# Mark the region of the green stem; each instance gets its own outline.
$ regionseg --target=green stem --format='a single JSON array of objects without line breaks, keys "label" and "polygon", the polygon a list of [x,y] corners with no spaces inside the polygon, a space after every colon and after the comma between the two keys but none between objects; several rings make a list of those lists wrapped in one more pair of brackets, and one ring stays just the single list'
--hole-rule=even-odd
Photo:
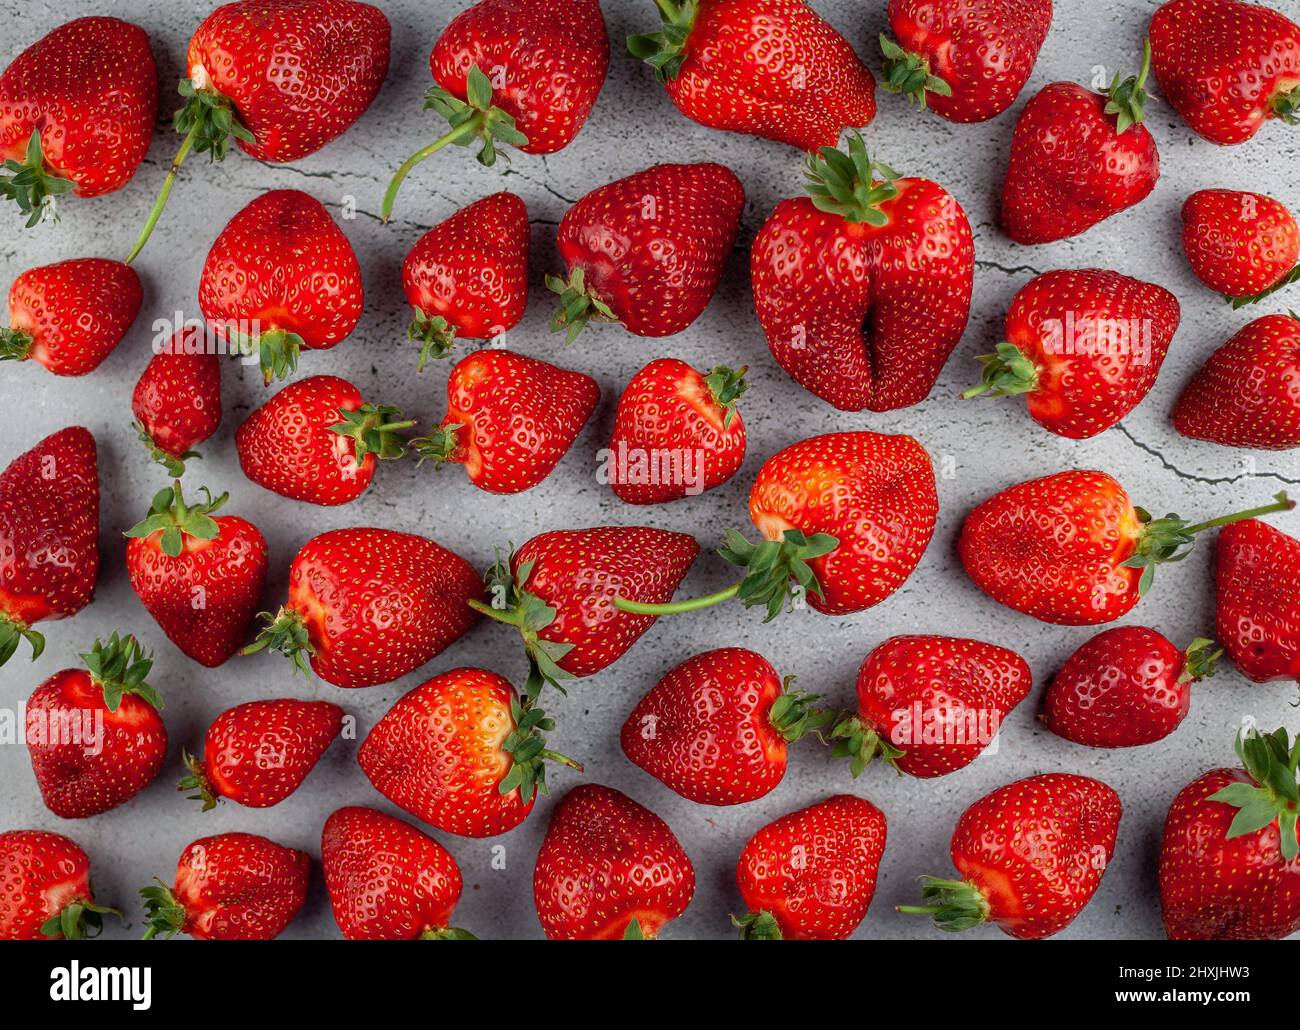
[{"label": "green stem", "polygon": [[124,262],[129,265],[140,254],[150,237],[168,201],[179,170],[192,148],[197,137],[200,127],[197,123],[186,135],[165,178],[163,185],[140,234]]},{"label": "green stem", "polygon": [[896,906],[896,912],[911,915],[932,916],[942,910],[942,906]]},{"label": "green stem", "polygon": [[544,749],[539,753],[538,757],[579,771],[584,771],[583,765],[575,760],[560,753],[548,749]]},{"label": "green stem", "polygon": [[420,163],[446,147],[480,131],[484,123],[484,118],[474,117],[452,129],[432,143],[411,155],[396,171],[387,188],[381,210],[382,219],[386,223],[390,220],[395,201],[402,183],[409,173]]},{"label": "green stem", "polygon": [[1189,534],[1196,534],[1206,530],[1216,528],[1278,512],[1291,510],[1296,507],[1296,502],[1291,500],[1285,493],[1279,493],[1274,503],[1239,513],[1226,515],[1188,527],[1185,532]]},{"label": "green stem", "polygon": [[732,600],[738,593],[742,583],[737,583],[716,593],[692,599],[662,604],[653,604],[630,601],[618,596],[614,600],[614,606],[622,611],[634,614],[657,616],[680,614],[699,610]]}]

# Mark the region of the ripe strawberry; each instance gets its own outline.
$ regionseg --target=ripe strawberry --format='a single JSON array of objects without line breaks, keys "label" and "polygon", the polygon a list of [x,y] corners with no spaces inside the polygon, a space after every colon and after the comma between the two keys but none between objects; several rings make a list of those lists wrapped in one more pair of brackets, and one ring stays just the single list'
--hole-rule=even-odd
[{"label": "ripe strawberry", "polygon": [[770,822],[751,837],[741,853],[736,870],[737,885],[749,913],[735,921],[744,940],[831,940],[848,938],[865,917],[874,894],[880,861],[887,843],[886,815],[867,800],[848,795],[838,795]]},{"label": "ripe strawberry", "polygon": [[690,119],[708,127],[750,134],[809,150],[835,144],[845,127],[864,127],[876,116],[875,80],[847,40],[802,0],[656,0],[663,22],[661,32],[627,38],[628,52],[651,66],[677,108]]},{"label": "ripe strawberry", "polygon": [[1256,520],[1249,520],[1224,528],[1219,537],[1217,551],[1217,636],[1231,659],[1243,674],[1257,682],[1285,679],[1300,681],[1300,541]]},{"label": "ripe strawberry", "polygon": [[1300,447],[1300,392],[1295,385],[1300,377],[1300,316],[1268,315],[1250,323],[1210,356],[1179,398],[1172,415],[1175,428],[1185,436],[1228,446],[1278,450]]},{"label": "ripe strawberry", "polygon": [[1265,299],[1300,278],[1300,227],[1288,209],[1281,202],[1263,194],[1217,189],[1193,192],[1182,208],[1184,248],[1194,274],[1202,283],[1224,294],[1237,309]]},{"label": "ripe strawberry", "polygon": [[1148,33],[1154,48],[1154,72],[1166,100],[1200,136],[1219,145],[1235,145],[1251,139],[1268,120],[1277,118],[1291,125],[1300,124],[1300,26],[1280,13],[1265,6],[1233,0],[1173,0],[1162,5],[1153,16]]},{"label": "ripe strawberry", "polygon": [[827,147],[807,160],[809,197],[782,201],[757,235],[750,257],[755,308],[774,358],[798,384],[843,411],[888,411],[918,403],[930,393],[947,359],[965,331],[970,312],[974,269],[974,245],[969,221],[958,202],[937,184],[921,178],[905,178],[869,158],[862,139],[851,135],[847,154]]},{"label": "ripe strawberry", "polygon": [[124,338],[138,314],[143,299],[139,276],[126,264],[97,257],[64,261],[27,270],[18,276],[9,291],[10,329],[0,329],[0,359],[32,360],[59,376],[81,376],[96,369]]},{"label": "ripe strawberry", "polygon": [[1063,931],[1091,900],[1113,856],[1122,807],[1117,792],[1096,779],[1070,774],[1046,774],[1020,780],[999,788],[973,804],[961,816],[951,842],[951,856],[961,881],[922,877],[924,906],[899,906],[901,913],[932,916],[937,927],[947,932],[960,932],[989,921],[1019,939],[1042,939]]},{"label": "ripe strawberry", "polygon": [[572,940],[655,939],[666,924],[684,913],[696,889],[693,864],[670,829],[658,816],[615,789],[593,784],[575,787],[556,805],[536,863],[533,882],[536,911],[547,938]]},{"label": "ripe strawberry", "polygon": [[0,75],[0,159],[11,176],[0,178],[0,197],[16,201],[30,228],[51,213],[57,220],[56,197],[70,191],[87,198],[119,190],[133,176],[151,144],[158,103],[157,71],[146,33],[134,24],[108,17],[84,17],[62,24],[22,52]]},{"label": "ripe strawberry", "polygon": [[456,940],[473,939],[466,931],[450,927],[451,917],[462,892],[462,877],[453,856],[431,838],[404,821],[371,808],[352,806],[338,809],[327,819],[322,834],[321,854],[323,873],[335,919],[346,940]]},{"label": "ripe strawberry", "polygon": [[44,636],[30,628],[37,621],[70,617],[91,602],[98,576],[99,490],[96,448],[94,437],[83,427],[70,427],[49,436],[10,463],[0,475],[0,666],[13,656],[21,638],[29,642],[35,660],[44,648]]},{"label": "ripe strawberry", "polygon": [[134,428],[153,459],[160,464],[176,479],[184,474],[186,460],[201,457],[193,448],[213,435],[221,421],[221,359],[208,345],[202,326],[190,325],[178,331],[152,358],[137,382],[132,395],[132,410],[136,420]]},{"label": "ripe strawberry", "polygon": [[227,940],[267,940],[275,938],[288,926],[306,900],[311,857],[303,852],[281,846],[261,836],[245,833],[226,833],[193,841],[180,856],[174,888],[161,884],[141,889],[147,916],[146,941],[160,934],[169,939],[181,931],[196,939]]},{"label": "ripe strawberry", "polygon": [[718,163],[661,164],[593,190],[568,209],[558,228],[557,245],[569,277],[547,276],[546,285],[562,299],[551,323],[551,331],[565,331],[571,344],[590,322],[618,322],[638,337],[663,337],[682,332],[700,316],[714,295],[733,247],[745,201],[744,189],[733,171]]},{"label": "ripe strawberry", "polygon": [[300,349],[328,350],[352,333],[361,316],[364,297],[360,267],[349,240],[320,202],[298,190],[275,190],[260,195],[234,216],[216,239],[206,258],[199,286],[199,304],[210,329],[247,354],[258,353],[265,380],[284,379],[297,368]]},{"label": "ripe strawberry", "polygon": [[285,654],[304,675],[310,671],[338,687],[357,688],[390,682],[424,665],[465,633],[479,618],[469,604],[482,596],[483,583],[466,560],[426,538],[385,529],[357,528],[328,531],[313,538],[299,550],[290,568],[288,599],[275,615],[263,613],[267,626],[243,654],[268,649]]},{"label": "ripe strawberry", "polygon": [[430,436],[410,441],[421,462],[428,459],[464,465],[472,484],[492,494],[515,494],[532,488],[548,477],[575,441],[599,403],[600,387],[592,377],[505,350],[483,349],[466,356],[453,368],[447,384],[448,411],[439,428]]},{"label": "ripe strawberry", "polygon": [[418,367],[421,372],[428,359],[448,356],[456,338],[490,340],[513,328],[523,316],[527,301],[530,230],[525,203],[513,193],[499,192],[475,202],[427,231],[406,256],[402,270],[403,289],[416,314],[408,329],[408,338],[422,343]]},{"label": "ripe strawberry", "polygon": [[96,904],[90,881],[89,859],[80,846],[63,835],[39,830],[0,831],[0,940],[82,939],[99,935],[103,914],[121,915],[117,910]]},{"label": "ripe strawberry", "polygon": [[81,655],[87,668],[62,670],[47,680],[29,697],[26,710],[26,739],[37,784],[47,808],[62,818],[82,818],[99,814],[122,804],[148,786],[158,774],[166,757],[167,734],[160,715],[162,700],[146,680],[152,666],[152,656],[144,651],[132,635],[121,639],[115,632],[106,643],[96,640],[91,652]]},{"label": "ripe strawberry", "polygon": [[202,759],[183,751],[183,760],[190,774],[181,781],[179,789],[197,791],[189,800],[202,800],[204,812],[213,809],[223,797],[246,807],[261,808],[275,806],[297,790],[341,731],[344,710],[329,702],[279,699],[244,703],[221,713],[207,729]]},{"label": "ripe strawberry", "polygon": [[1149,589],[1158,566],[1185,558],[1199,532],[1295,506],[1283,492],[1272,505],[1195,524],[1172,514],[1154,520],[1146,510],[1134,507],[1127,492],[1113,477],[1099,471],[1068,471],[1012,486],[977,506],[965,520],[958,543],[961,560],[977,586],[996,601],[1045,622],[1063,625],[1095,625],[1111,622],[1128,613]]},{"label": "ripe strawberry", "polygon": [[737,371],[719,365],[706,374],[677,359],[664,358],[650,362],[633,377],[619,399],[608,455],[608,481],[616,496],[630,504],[659,504],[703,493],[730,480],[742,466],[746,450],[746,431],[736,403],[748,388],[743,368]]},{"label": "ripe strawberry", "polygon": [[358,498],[369,486],[379,460],[399,459],[407,452],[401,431],[414,425],[411,421],[400,421],[401,413],[395,407],[366,403],[358,389],[346,380],[333,376],[319,375],[289,384],[249,415],[236,431],[235,440],[241,467],[248,479],[282,496],[324,506],[342,505]]},{"label": "ripe strawberry", "polygon": [[1107,270],[1052,271],[1035,278],[1016,295],[1005,321],[1005,341],[997,345],[995,353],[980,358],[984,368],[981,384],[965,392],[962,397],[1026,395],[1030,417],[1049,431],[1071,439],[1088,439],[1112,427],[1137,407],[1153,387],[1180,321],[1180,306],[1175,295],[1160,287]]},{"label": "ripe strawberry", "polygon": [[881,43],[885,58],[882,88],[903,94],[923,108],[930,107],[943,118],[958,123],[981,122],[993,118],[1012,105],[1027,82],[1052,23],[1053,0],[889,0],[888,17],[895,39],[882,35]]}]

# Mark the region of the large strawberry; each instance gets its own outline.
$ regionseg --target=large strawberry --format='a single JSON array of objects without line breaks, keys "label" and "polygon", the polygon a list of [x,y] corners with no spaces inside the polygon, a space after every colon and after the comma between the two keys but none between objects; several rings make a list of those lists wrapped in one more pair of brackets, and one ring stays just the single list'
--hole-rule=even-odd
[{"label": "large strawberry", "polygon": [[745,201],[743,186],[731,169],[716,163],[660,164],[593,190],[568,209],[558,228],[557,247],[568,270],[567,277],[547,276],[546,285],[562,299],[551,324],[552,331],[565,331],[571,343],[590,322],[617,322],[639,337],[664,337],[683,331],[700,316],[714,295],[733,247]]},{"label": "large strawberry", "polygon": [[886,815],[870,802],[852,795],[838,795],[778,818],[755,833],[743,848],[736,867],[736,884],[749,912],[735,921],[744,940],[831,940],[848,938],[865,917],[873,897],[887,836]]},{"label": "large strawberry", "polygon": [[161,769],[166,756],[167,734],[159,713],[163,703],[146,679],[152,667],[152,656],[144,652],[134,637],[120,638],[115,632],[107,642],[96,641],[91,651],[82,655],[86,668],[62,670],[41,684],[28,700],[26,711],[26,739],[37,784],[47,808],[62,818],[81,818],[102,813],[127,801],[150,784]]},{"label": "large strawberry", "polygon": [[654,939],[667,923],[681,915],[689,905],[695,890],[695,873],[689,858],[668,826],[657,815],[615,789],[593,784],[574,788],[556,805],[535,865],[533,881],[534,898],[538,916],[547,939]]},{"label": "large strawberry", "polygon": [[802,0],[655,0],[663,19],[661,32],[628,37],[628,52],[649,64],[679,110],[694,121],[709,127],[755,135],[808,150],[835,145],[845,127],[864,127],[876,116],[875,80],[847,40]]},{"label": "large strawberry", "polygon": [[73,259],[31,269],[19,275],[9,291],[10,328],[0,330],[0,359],[33,360],[58,376],[78,376],[93,371],[121,342],[138,314],[143,299],[138,273],[121,262],[98,258]]},{"label": "large strawberry", "polygon": [[1199,533],[1248,518],[1295,507],[1283,492],[1271,505],[1194,524],[1173,514],[1157,519],[1133,505],[1126,490],[1111,476],[1100,471],[1067,471],[1012,486],[977,506],[966,518],[958,543],[961,560],[974,582],[995,601],[1043,621],[1063,625],[1092,625],[1108,623],[1128,613],[1148,590],[1160,565],[1184,558]]},{"label": "large strawberry", "polygon": [[390,682],[425,664],[459,638],[479,619],[469,603],[482,596],[483,584],[477,572],[464,559],[427,538],[385,529],[359,528],[328,531],[313,538],[300,549],[289,570],[288,600],[274,615],[266,614],[268,625],[244,653],[267,649],[282,652],[305,674],[309,671],[340,687],[357,688]]},{"label": "large strawberry", "polygon": [[202,326],[190,325],[180,330],[157,350],[137,382],[132,395],[132,410],[136,420],[134,428],[153,459],[175,477],[183,476],[186,460],[201,457],[193,448],[211,436],[219,426],[222,414],[221,399],[221,359],[214,348],[208,346],[208,338]]},{"label": "large strawberry", "polygon": [[472,484],[492,494],[513,494],[528,490],[549,476],[580,434],[599,402],[600,388],[592,377],[506,350],[484,349],[466,356],[453,368],[447,383],[448,412],[433,435],[410,441],[419,458],[464,465]]},{"label": "large strawberry", "polygon": [[900,906],[900,913],[931,916],[939,929],[956,933],[990,921],[1011,936],[1023,939],[1042,939],[1063,931],[1092,899],[1113,856],[1122,808],[1117,792],[1096,779],[1070,774],[1046,774],[1020,780],[998,789],[974,803],[961,816],[951,841],[952,860],[962,880],[922,877],[924,906]]},{"label": "large strawberry", "polygon": [[86,853],[71,839],[56,833],[37,830],[0,831],[0,940],[81,939],[99,934],[104,914],[121,915],[117,911],[96,903],[90,880],[90,864]]},{"label": "large strawberry", "polygon": [[1005,338],[991,354],[979,359],[985,365],[981,384],[965,392],[964,397],[1025,395],[1030,416],[1050,432],[1073,439],[1092,438],[1115,425],[1141,403],[1154,384],[1180,322],[1180,306],[1175,296],[1161,287],[1106,270],[1086,269],[1075,271],[1053,271],[1036,277],[1015,296],[1005,322]]},{"label": "large strawberry", "polygon": [[918,403],[928,395],[969,322],[974,271],[974,245],[970,225],[960,204],[940,186],[924,178],[903,178],[870,158],[861,137],[852,135],[846,153],[827,147],[807,159],[808,197],[782,201],[757,235],[751,254],[751,276],[756,310],[774,358],[801,386],[843,411],[887,411]]},{"label": "large strawberry", "polygon": [[55,209],[56,197],[70,191],[86,198],[116,191],[131,179],[149,149],[157,114],[158,98],[157,71],[146,33],[134,24],[108,17],[83,17],[61,25],[22,52],[0,75],[0,159],[4,160],[3,170],[13,175],[0,178],[0,197],[16,201],[30,228]]},{"label": "large strawberry", "polygon": [[1184,249],[1195,276],[1206,285],[1224,294],[1236,309],[1259,302],[1300,279],[1300,227],[1289,210],[1277,199],[1258,193],[1208,188],[1192,194],[1182,208]]},{"label": "large strawberry", "polygon": [[266,579],[268,551],[264,536],[253,524],[237,516],[213,515],[226,503],[226,493],[215,498],[204,488],[205,501],[186,505],[179,481],[155,495],[148,516],[128,531],[126,566],[133,590],[171,641],[188,656],[209,668],[221,665],[239,650],[256,615]]},{"label": "large strawberry", "polygon": [[32,646],[34,660],[42,652],[45,639],[30,627],[41,620],[71,617],[91,601],[98,578],[99,488],[95,439],[84,427],[70,427],[53,434],[11,462],[0,475],[0,666],[12,656],[23,638]]},{"label": "large strawberry", "polygon": [[1217,637],[1242,674],[1258,683],[1287,678],[1300,682],[1300,539],[1289,536],[1260,521],[1247,520],[1225,528],[1218,538],[1216,571]]}]

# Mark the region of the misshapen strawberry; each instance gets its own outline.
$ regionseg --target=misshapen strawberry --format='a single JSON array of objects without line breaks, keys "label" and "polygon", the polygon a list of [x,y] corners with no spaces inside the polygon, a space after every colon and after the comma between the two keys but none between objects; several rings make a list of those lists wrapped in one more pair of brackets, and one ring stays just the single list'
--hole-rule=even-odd
[{"label": "misshapen strawberry", "polygon": [[1257,683],[1291,678],[1300,683],[1300,539],[1289,536],[1260,521],[1248,520],[1226,527],[1219,535],[1216,560],[1217,637],[1239,671]]},{"label": "misshapen strawberry", "polygon": [[1300,279],[1300,227],[1291,213],[1280,201],[1262,194],[1221,189],[1199,190],[1188,198],[1182,209],[1184,249],[1195,276],[1206,285],[1224,294],[1236,309],[1259,302]]},{"label": "misshapen strawberry", "polygon": [[137,382],[132,395],[132,411],[136,420],[134,428],[151,457],[175,477],[183,476],[186,461],[200,456],[193,448],[211,437],[218,427],[222,416],[221,397],[221,360],[214,348],[210,348],[203,328],[194,324],[180,330],[156,352]]},{"label": "misshapen strawberry", "polygon": [[37,830],[0,831],[0,940],[75,940],[96,936],[101,928],[103,914],[121,914],[95,902],[90,880],[90,864],[86,853],[71,839],[56,833]]}]

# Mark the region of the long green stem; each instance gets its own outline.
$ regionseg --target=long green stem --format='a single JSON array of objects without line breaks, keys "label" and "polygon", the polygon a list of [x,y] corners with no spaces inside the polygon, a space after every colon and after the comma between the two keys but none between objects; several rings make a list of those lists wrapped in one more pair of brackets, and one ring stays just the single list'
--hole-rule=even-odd
[{"label": "long green stem", "polygon": [[1188,527],[1185,532],[1189,534],[1196,534],[1206,530],[1220,527],[1273,513],[1290,510],[1296,508],[1296,502],[1291,500],[1285,493],[1279,493],[1274,503],[1239,513],[1226,515]]},{"label": "long green stem", "polygon": [[383,220],[386,224],[390,219],[397,195],[405,178],[417,165],[446,147],[478,132],[482,125],[482,118],[470,118],[432,143],[411,155],[396,171],[387,188],[381,210]]},{"label": "long green stem", "polygon": [[179,170],[194,145],[201,125],[197,122],[185,136],[181,145],[165,178],[163,185],[140,234],[124,262],[129,265],[140,254],[150,237],[168,201]]},{"label": "long green stem", "polygon": [[657,616],[680,614],[699,610],[732,600],[738,594],[741,584],[737,583],[721,591],[709,595],[687,600],[662,604],[652,604],[630,601],[617,596],[613,603],[618,610],[634,614]]}]

